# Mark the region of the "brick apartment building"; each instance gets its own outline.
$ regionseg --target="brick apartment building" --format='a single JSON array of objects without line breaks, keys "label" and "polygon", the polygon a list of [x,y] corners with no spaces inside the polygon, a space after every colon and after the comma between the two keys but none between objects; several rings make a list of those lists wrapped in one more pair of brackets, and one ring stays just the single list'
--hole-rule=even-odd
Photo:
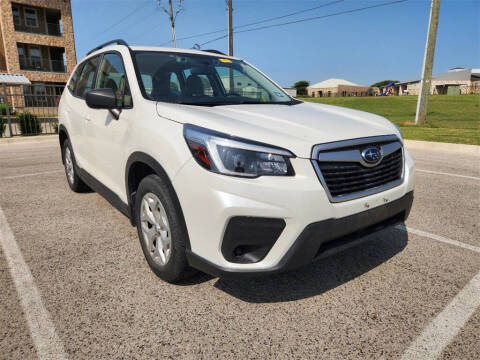
[{"label": "brick apartment building", "polygon": [[33,85],[36,93],[41,93],[45,91],[44,85],[65,85],[76,64],[76,57],[70,0],[0,0],[0,73],[23,74]]}]

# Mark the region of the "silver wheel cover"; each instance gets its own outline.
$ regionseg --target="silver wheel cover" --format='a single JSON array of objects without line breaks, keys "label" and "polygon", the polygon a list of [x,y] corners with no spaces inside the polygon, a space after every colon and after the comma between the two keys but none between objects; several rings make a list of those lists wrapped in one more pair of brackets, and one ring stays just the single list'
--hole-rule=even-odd
[{"label": "silver wheel cover", "polygon": [[162,266],[166,265],[170,259],[172,248],[171,234],[166,211],[158,196],[152,193],[148,193],[143,196],[141,203],[140,214],[141,228],[143,235],[143,239],[148,253],[154,262]]},{"label": "silver wheel cover", "polygon": [[74,170],[72,156],[70,149],[67,147],[65,151],[65,167],[67,175],[68,180],[70,184],[73,184],[74,182]]}]

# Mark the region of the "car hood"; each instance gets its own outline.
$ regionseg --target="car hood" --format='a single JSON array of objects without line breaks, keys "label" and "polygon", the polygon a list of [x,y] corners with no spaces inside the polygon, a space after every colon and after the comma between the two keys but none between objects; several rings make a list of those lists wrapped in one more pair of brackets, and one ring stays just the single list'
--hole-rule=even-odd
[{"label": "car hood", "polygon": [[317,144],[364,137],[395,134],[400,137],[399,131],[391,122],[384,118],[373,114],[331,105],[315,104],[306,102],[295,105],[255,104],[251,105],[228,105],[211,107],[173,104],[157,102],[157,115],[181,123],[188,123],[225,133],[231,135],[280,147],[287,149],[299,157],[310,158],[313,146]]}]

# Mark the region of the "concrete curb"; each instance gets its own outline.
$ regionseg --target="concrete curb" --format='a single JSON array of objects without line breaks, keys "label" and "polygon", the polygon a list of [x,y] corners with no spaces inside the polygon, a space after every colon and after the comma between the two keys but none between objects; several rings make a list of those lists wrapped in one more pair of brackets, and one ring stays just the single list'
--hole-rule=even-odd
[{"label": "concrete curb", "polygon": [[407,149],[418,150],[423,150],[438,151],[456,153],[473,155],[480,156],[480,146],[476,145],[456,144],[451,143],[433,142],[413,140],[404,140]]},{"label": "concrete curb", "polygon": [[50,135],[30,136],[19,136],[8,138],[0,138],[0,145],[16,144],[39,143],[58,141],[58,134],[54,134]]},{"label": "concrete curb", "polygon": [[[437,142],[433,142],[413,140],[404,140],[407,149],[418,150],[440,151],[474,155],[480,156],[480,146],[476,145],[457,144]],[[57,133],[52,135],[31,136],[21,137],[21,136],[10,138],[0,138],[0,145],[9,144],[43,143],[48,142],[54,142],[58,141],[58,137]]]}]

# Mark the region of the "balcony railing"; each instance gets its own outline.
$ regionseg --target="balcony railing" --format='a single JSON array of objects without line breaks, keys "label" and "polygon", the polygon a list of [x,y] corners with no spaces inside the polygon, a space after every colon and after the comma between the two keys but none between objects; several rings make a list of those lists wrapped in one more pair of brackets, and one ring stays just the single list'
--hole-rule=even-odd
[{"label": "balcony railing", "polygon": [[66,68],[63,60],[53,60],[42,58],[28,58],[24,59],[19,59],[20,67],[21,70],[32,71],[55,72],[62,73],[66,73]]},{"label": "balcony railing", "polygon": [[49,35],[54,36],[62,36],[61,28],[59,24],[57,23],[46,23],[46,28],[44,24],[40,24],[36,27],[30,26],[26,24],[20,23],[22,24],[16,24],[14,25],[15,31],[25,32],[32,33]]}]

